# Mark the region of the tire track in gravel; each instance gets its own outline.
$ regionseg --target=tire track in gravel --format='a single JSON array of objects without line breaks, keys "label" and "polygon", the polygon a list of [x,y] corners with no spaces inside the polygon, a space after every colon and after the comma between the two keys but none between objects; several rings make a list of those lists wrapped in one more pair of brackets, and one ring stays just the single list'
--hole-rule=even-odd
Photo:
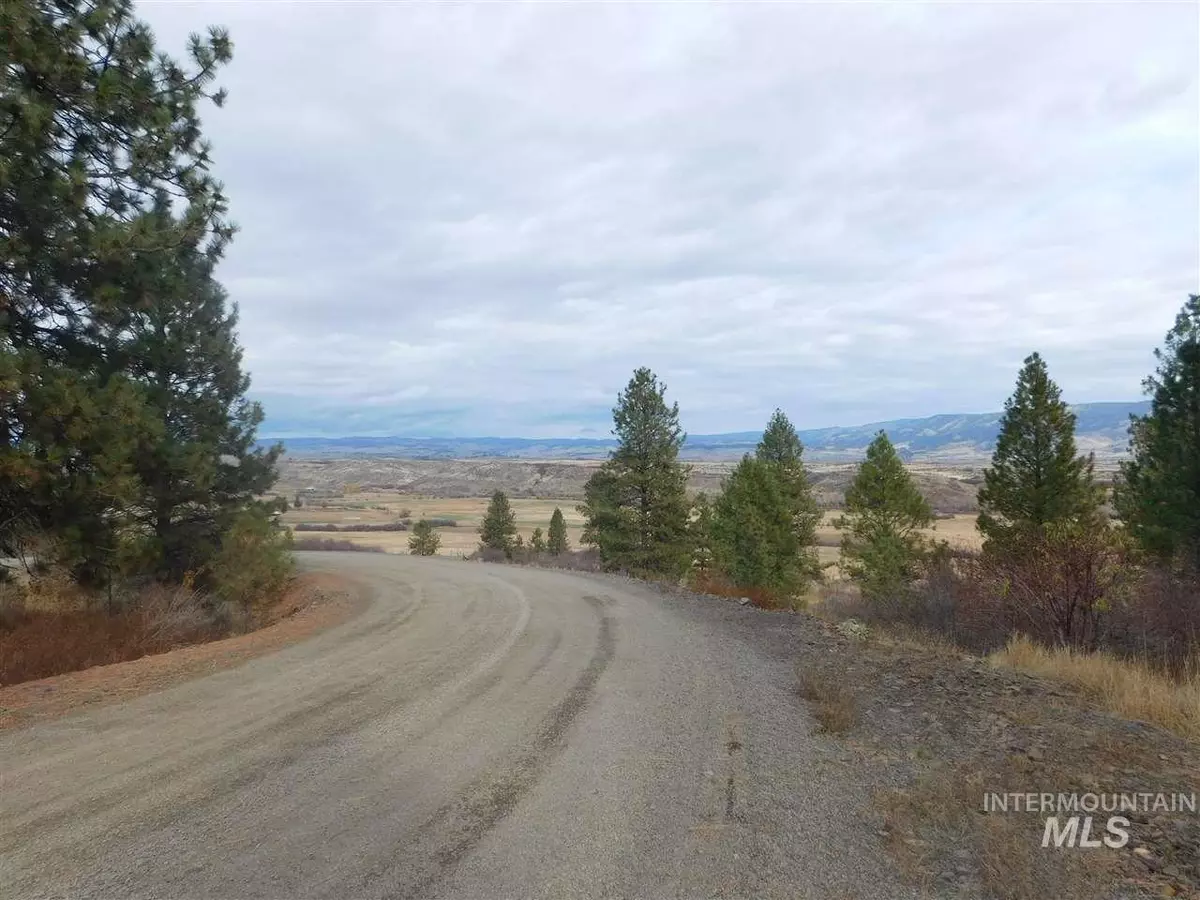
[{"label": "tire track in gravel", "polygon": [[544,718],[528,745],[501,770],[492,770],[476,781],[456,800],[442,808],[422,830],[424,835],[434,834],[439,846],[428,856],[429,864],[416,880],[387,891],[382,895],[392,900],[417,900],[428,896],[438,882],[452,872],[455,867],[487,833],[504,819],[533,787],[556,753],[573,721],[587,706],[601,676],[612,660],[616,649],[616,631],[614,621],[605,611],[606,599],[589,594],[583,598],[599,618],[599,632],[594,650],[585,669],[563,699]]}]

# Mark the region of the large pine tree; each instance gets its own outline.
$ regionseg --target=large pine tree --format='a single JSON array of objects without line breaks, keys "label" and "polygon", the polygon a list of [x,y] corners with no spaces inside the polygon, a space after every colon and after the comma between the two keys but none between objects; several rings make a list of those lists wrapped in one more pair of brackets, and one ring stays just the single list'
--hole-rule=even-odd
[{"label": "large pine tree", "polygon": [[1116,495],[1116,509],[1131,533],[1145,549],[1160,557],[1181,561],[1200,569],[1200,295],[1191,295],[1178,315],[1161,348],[1156,350],[1157,372],[1146,380],[1145,387],[1151,398],[1151,411],[1131,423],[1131,459],[1121,464],[1122,480]]},{"label": "large pine tree", "polygon": [[14,550],[29,533],[49,538],[83,581],[98,581],[112,565],[118,536],[138,498],[133,454],[158,427],[136,380],[105,362],[105,339],[135,301],[126,284],[132,255],[156,249],[159,236],[137,226],[162,191],[170,192],[187,212],[181,226],[194,236],[228,236],[222,190],[208,172],[208,152],[197,113],[205,98],[220,104],[223,94],[210,88],[217,71],[232,55],[228,36],[217,28],[190,43],[191,70],[156,51],[148,26],[134,18],[129,0],[13,0],[0,4],[0,276],[0,501],[0,552]]},{"label": "large pine tree", "polygon": [[777,601],[784,601],[803,591],[814,573],[815,555],[799,543],[793,523],[793,499],[771,464],[747,453],[725,481],[722,492],[713,504],[711,531],[716,567],[739,588],[769,592]]},{"label": "large pine tree", "polygon": [[648,368],[638,368],[613,409],[614,431],[619,443],[603,466],[590,478],[585,488],[585,502],[579,507],[586,519],[584,541],[597,547],[605,566],[640,574],[679,576],[687,569],[690,555],[688,528],[689,506],[685,487],[689,470],[677,457],[686,437],[679,424],[678,403],[668,406],[665,399],[666,388]]},{"label": "large pine tree", "polygon": [[934,517],[928,501],[923,497],[886,434],[881,430],[868,447],[866,458],[860,465],[845,497],[846,514],[837,521],[837,526],[845,531],[842,542],[842,555],[848,572],[861,586],[865,597],[872,599],[901,599],[908,586],[917,579],[924,546],[919,530],[932,524]]},{"label": "large pine tree", "polygon": [[792,527],[801,556],[801,570],[809,577],[819,577],[820,569],[816,551],[816,530],[821,521],[822,513],[813,495],[803,461],[803,446],[793,425],[781,410],[776,408],[756,448],[756,458],[771,467],[779,481],[789,506]]},{"label": "large pine tree", "polygon": [[766,590],[783,600],[803,592],[811,581],[820,577],[820,565],[815,546],[821,512],[814,499],[803,464],[803,447],[795,430],[783,411],[774,411],[753,456],[745,456],[724,484],[722,493],[713,504],[711,532],[716,566],[740,588]]},{"label": "large pine tree", "polygon": [[237,314],[213,274],[224,242],[201,243],[183,222],[173,217],[167,199],[163,197],[136,225],[144,233],[159,236],[155,249],[133,253],[125,285],[138,298],[106,332],[105,365],[132,378],[141,388],[155,426],[142,440],[132,465],[141,485],[135,518],[149,542],[150,564],[162,574],[173,579],[204,568],[238,513],[251,506],[274,485],[280,445],[264,451],[256,446],[256,432],[263,416],[260,406],[245,398],[250,382],[242,367],[242,352],[236,337]]},{"label": "large pine tree", "polygon": [[1076,418],[1062,398],[1059,387],[1050,379],[1045,362],[1036,351],[1025,360],[1014,392],[1007,401],[990,467],[984,473],[985,482],[978,495],[979,509],[978,526],[985,539],[985,549],[1003,549],[1015,540],[1042,537],[1050,526],[1087,524],[1098,517],[1101,494],[1093,479],[1093,459],[1077,455],[1074,435]]}]

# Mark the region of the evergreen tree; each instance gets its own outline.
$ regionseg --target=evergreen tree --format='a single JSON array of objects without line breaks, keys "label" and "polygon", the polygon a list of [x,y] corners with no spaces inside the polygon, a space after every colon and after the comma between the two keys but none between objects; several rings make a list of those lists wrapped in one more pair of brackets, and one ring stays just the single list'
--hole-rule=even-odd
[{"label": "evergreen tree", "polygon": [[[8,448],[0,447],[0,555],[21,556],[32,549],[44,556],[47,550],[85,586],[101,585],[120,564],[121,556],[118,535],[130,522],[130,507],[136,498],[139,486],[131,464],[136,448],[153,425],[146,418],[143,396],[124,378],[83,386],[70,370],[31,356],[23,366],[0,352],[0,418],[14,426],[9,433],[17,438]],[[23,419],[32,408],[40,414]],[[46,537],[54,542],[47,548]]]},{"label": "evergreen tree", "polygon": [[560,508],[556,507],[553,512],[550,520],[547,544],[547,550],[551,553],[556,555],[567,552],[569,547],[564,516]]},{"label": "evergreen tree", "polygon": [[1156,350],[1157,372],[1144,382],[1146,391],[1151,397],[1151,410],[1146,416],[1133,418],[1130,431],[1131,459],[1121,464],[1122,482],[1116,494],[1116,509],[1134,538],[1148,551],[1163,558],[1179,560],[1200,569],[1200,295],[1191,295],[1181,310],[1161,349]]},{"label": "evergreen tree", "polygon": [[159,234],[159,250],[135,253],[126,283],[141,299],[125,311],[106,337],[105,365],[132,378],[141,388],[156,427],[142,440],[133,462],[141,487],[135,518],[150,539],[151,566],[165,576],[176,579],[205,567],[237,513],[273,487],[281,445],[265,451],[256,447],[256,430],[263,417],[260,406],[245,399],[250,380],[242,371],[242,352],[236,337],[237,310],[229,309],[225,292],[212,276],[218,254],[213,246],[203,247],[182,223],[173,218],[165,195],[138,225],[147,234]]},{"label": "evergreen tree", "polygon": [[816,530],[821,521],[822,513],[813,495],[803,463],[803,446],[793,425],[781,410],[776,409],[756,449],[756,457],[774,469],[789,503],[792,523],[798,545],[809,555],[804,566],[814,578],[820,572],[815,553]]},{"label": "evergreen tree", "polygon": [[604,566],[640,574],[679,576],[686,570],[689,561],[687,479],[689,468],[679,462],[678,453],[686,437],[679,424],[678,404],[666,405],[665,388],[648,368],[638,368],[613,409],[614,430],[618,443],[607,462],[590,478],[585,488],[585,503],[579,507],[586,520],[584,541],[598,547]]},{"label": "evergreen tree", "polygon": [[208,149],[199,127],[198,108],[207,97],[219,105],[224,94],[209,90],[217,70],[232,55],[228,36],[218,29],[190,41],[191,72],[156,50],[148,27],[134,18],[129,0],[14,0],[0,4],[0,262],[0,530],[0,553],[34,532],[55,539],[81,581],[98,581],[112,564],[118,535],[138,497],[132,454],[156,428],[154,417],[145,413],[141,386],[105,362],[105,336],[138,299],[127,288],[130,260],[137,252],[153,252],[160,235],[145,233],[137,224],[162,190],[171,193],[186,211],[181,227],[194,237],[220,243],[230,235],[221,189],[208,172]]},{"label": "evergreen tree", "polygon": [[606,460],[584,484],[584,502],[576,507],[585,520],[580,542],[598,549],[601,560],[610,568],[620,567],[616,561],[628,558],[632,552],[636,523],[622,471],[611,460]]},{"label": "evergreen tree", "polygon": [[977,524],[985,539],[985,549],[998,550],[1010,546],[1012,542],[1043,537],[1050,526],[1096,522],[1101,495],[1093,479],[1093,459],[1077,456],[1074,435],[1075,417],[1061,397],[1059,388],[1049,377],[1045,363],[1036,352],[1026,359],[1013,394],[1006,402],[1000,432],[990,467],[984,473],[985,482],[978,496],[980,512]]},{"label": "evergreen tree", "polygon": [[902,599],[908,587],[918,578],[925,545],[919,530],[933,524],[933,510],[920,492],[886,434],[881,430],[869,446],[865,460],[861,463],[845,497],[847,514],[837,520],[837,527],[846,531],[842,541],[842,553],[849,575],[859,582],[866,598],[883,600]]},{"label": "evergreen tree", "polygon": [[479,530],[480,538],[480,549],[488,548],[503,551],[507,557],[511,558],[517,533],[515,523],[515,516],[507,496],[503,490],[496,490],[492,497]]},{"label": "evergreen tree", "polygon": [[532,533],[529,544],[529,548],[532,553],[544,553],[547,549],[547,543],[545,539],[541,528],[537,527]]},{"label": "evergreen tree", "polygon": [[432,556],[436,554],[440,546],[440,537],[429,520],[421,519],[414,525],[408,544],[411,554],[419,556]]},{"label": "evergreen tree", "polygon": [[740,589],[766,591],[780,601],[803,592],[814,570],[815,554],[810,557],[799,544],[793,522],[793,498],[771,463],[747,453],[725,482],[722,492],[713,505],[711,532],[716,565]]}]

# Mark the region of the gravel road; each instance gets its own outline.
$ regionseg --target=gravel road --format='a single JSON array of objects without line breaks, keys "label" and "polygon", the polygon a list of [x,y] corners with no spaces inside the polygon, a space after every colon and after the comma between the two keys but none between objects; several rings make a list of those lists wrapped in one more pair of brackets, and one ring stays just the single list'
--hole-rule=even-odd
[{"label": "gravel road", "polygon": [[0,897],[346,898],[407,897],[563,898],[582,897],[905,897],[872,825],[869,794],[837,741],[817,734],[794,690],[793,663],[803,647],[796,617],[766,614],[720,601],[670,597],[620,579],[406,556],[301,553],[304,567],[347,573],[372,600],[365,612],[343,625],[270,655],[148,696],[0,734]]}]

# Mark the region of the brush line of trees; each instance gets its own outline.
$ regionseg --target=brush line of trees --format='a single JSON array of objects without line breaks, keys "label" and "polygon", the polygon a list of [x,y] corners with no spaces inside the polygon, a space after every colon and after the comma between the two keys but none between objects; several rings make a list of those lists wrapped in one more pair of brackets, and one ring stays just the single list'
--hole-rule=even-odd
[{"label": "brush line of trees", "polygon": [[249,385],[236,332],[237,312],[214,274],[235,232],[222,186],[210,173],[210,148],[201,129],[201,107],[225,101],[214,80],[233,54],[231,40],[222,28],[191,36],[184,64],[158,51],[148,26],[134,17],[130,0],[8,0],[0,5],[0,282],[0,557],[30,557],[67,569],[81,585],[99,589],[125,577],[150,575],[165,581],[193,580],[241,597],[279,585],[287,569],[286,536],[275,526],[273,504],[259,501],[273,486],[280,446],[260,450],[255,439],[263,411],[245,396]]},{"label": "brush line of trees", "polygon": [[[1077,452],[1074,416],[1037,352],[1025,359],[1012,396],[1007,400],[994,453],[979,494],[978,527],[984,539],[981,559],[992,591],[1023,607],[1017,612],[1058,642],[1094,646],[1099,638],[1099,615],[1114,601],[1113,589],[1133,571],[1149,566],[1190,578],[1200,571],[1200,295],[1189,296],[1157,355],[1158,369],[1144,384],[1152,399],[1149,413],[1131,420],[1130,458],[1122,462],[1109,513],[1105,489],[1096,482],[1093,458]],[[742,457],[716,498],[687,496],[688,466],[678,457],[685,440],[677,404],[666,402],[666,388],[649,369],[639,368],[619,396],[613,415],[617,446],[585,485],[583,542],[597,549],[603,567],[646,577],[726,586],[771,603],[793,603],[823,576],[816,554],[816,530],[821,518],[804,467],[802,445],[783,411],[774,412],[754,453]],[[834,523],[842,532],[843,567],[868,601],[902,607],[913,602],[934,569],[961,568],[949,547],[926,536],[935,516],[885,432],[874,438],[846,494],[844,514]],[[489,529],[501,528],[505,520],[499,512]]]}]

